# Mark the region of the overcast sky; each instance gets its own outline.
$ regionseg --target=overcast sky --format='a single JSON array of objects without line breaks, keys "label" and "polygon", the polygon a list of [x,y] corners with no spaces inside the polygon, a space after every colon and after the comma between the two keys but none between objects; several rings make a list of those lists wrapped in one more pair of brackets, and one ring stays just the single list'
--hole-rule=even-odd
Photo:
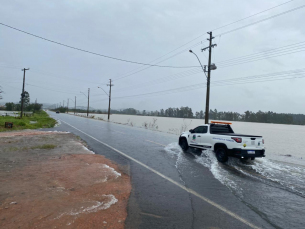
[{"label": "overcast sky", "polygon": [[[290,113],[305,113],[305,92],[304,88],[305,78],[305,68],[304,59],[305,43],[294,46],[288,46],[305,41],[305,7],[301,9],[219,36],[227,31],[247,25],[305,4],[304,0],[296,0],[220,29],[214,29],[289,1],[287,0],[258,0],[252,1],[236,0],[232,1],[222,0],[205,1],[201,0],[178,1],[168,0],[141,1],[93,0],[89,1],[79,0],[52,0],[10,1],[0,0],[0,22],[36,35],[68,45],[93,52],[128,60],[151,64],[161,61],[158,65],[175,66],[197,66],[193,68],[172,68],[150,67],[117,61],[67,48],[17,31],[0,25],[0,84],[4,92],[2,102],[16,102],[20,100],[23,73],[20,68],[31,68],[26,73],[26,81],[25,90],[30,93],[31,103],[37,99],[40,103],[60,104],[77,96],[77,106],[86,106],[86,97],[79,92],[87,93],[90,87],[90,106],[99,109],[107,109],[108,105],[107,95],[98,86],[108,91],[107,82],[113,78],[112,98],[112,108],[118,109],[131,107],[141,110],[158,110],[162,108],[187,106],[196,111],[205,110],[206,88],[206,79],[195,56],[187,51],[190,47],[199,57],[203,65],[207,64],[208,51],[201,52],[201,48],[208,46],[207,40],[208,36],[207,32],[212,30],[216,38],[212,41],[218,45],[213,49],[212,60],[219,68],[211,73],[211,91],[210,108],[222,111],[270,111]],[[281,72],[303,69],[304,73],[292,75],[280,75]],[[273,54],[259,52],[284,47]],[[147,93],[169,90],[178,88],[183,89],[151,94]],[[241,56],[234,62],[220,62]],[[255,78],[244,78],[244,77],[259,75]],[[265,82],[252,82],[258,79]],[[269,73],[278,73],[270,77]],[[252,56],[245,56],[256,53],[260,53]],[[186,46],[180,47],[189,42]]]}]

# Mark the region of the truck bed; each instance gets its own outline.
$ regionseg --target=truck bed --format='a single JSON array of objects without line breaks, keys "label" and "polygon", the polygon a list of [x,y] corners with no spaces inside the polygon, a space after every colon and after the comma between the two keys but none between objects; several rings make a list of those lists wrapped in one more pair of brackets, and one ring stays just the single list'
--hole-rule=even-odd
[{"label": "truck bed", "polygon": [[218,134],[214,133],[213,135],[221,135],[232,136],[247,137],[260,138],[258,137],[262,138],[262,136],[250,135],[241,134],[233,133],[216,133]]},{"label": "truck bed", "polygon": [[230,125],[224,125],[214,124],[210,124],[210,134],[217,135],[235,136],[244,137],[262,138],[262,136],[248,135],[234,133],[234,132]]}]

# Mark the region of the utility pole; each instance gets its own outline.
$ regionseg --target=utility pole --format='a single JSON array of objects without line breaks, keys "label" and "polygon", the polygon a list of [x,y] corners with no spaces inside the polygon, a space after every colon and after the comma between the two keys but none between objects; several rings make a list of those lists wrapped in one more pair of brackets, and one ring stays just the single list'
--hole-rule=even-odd
[{"label": "utility pole", "polygon": [[215,65],[211,65],[211,59],[212,49],[214,46],[218,46],[216,44],[212,44],[212,39],[214,39],[213,35],[212,37],[212,32],[208,32],[208,33],[210,36],[210,38],[206,40],[209,40],[209,46],[205,48],[204,48],[200,51],[206,51],[204,50],[209,49],[209,53],[208,68],[207,84],[206,101],[205,118],[205,124],[208,124],[209,120],[209,109],[210,91],[210,86],[211,70],[215,70],[216,68],[216,66]]},{"label": "utility pole", "polygon": [[67,112],[68,114],[69,104],[69,99],[68,97],[67,108]]},{"label": "utility pole", "polygon": [[90,92],[90,88],[88,88],[88,101],[87,112],[87,116],[88,118],[89,108],[89,100]]},{"label": "utility pole", "polygon": [[110,119],[110,111],[111,97],[111,87],[114,86],[111,82],[111,79],[108,80],[110,80],[110,84],[107,84],[107,86],[110,86],[109,95],[109,100],[108,115],[108,122]]},{"label": "utility pole", "polygon": [[29,68],[27,69],[25,68],[21,70],[24,72],[23,81],[23,85],[21,97],[21,109],[20,118],[22,118],[23,114],[23,108],[25,93],[24,95],[25,80],[25,74],[26,70],[29,70]]},{"label": "utility pole", "polygon": [[63,99],[63,109],[64,107],[64,103],[65,101]]},{"label": "utility pole", "polygon": [[74,114],[75,116],[76,108],[76,95],[75,97],[75,103]]}]

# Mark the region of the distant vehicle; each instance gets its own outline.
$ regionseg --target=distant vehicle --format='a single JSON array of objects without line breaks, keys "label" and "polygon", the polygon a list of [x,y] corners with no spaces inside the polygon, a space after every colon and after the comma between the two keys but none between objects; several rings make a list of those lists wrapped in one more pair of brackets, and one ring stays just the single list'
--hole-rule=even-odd
[{"label": "distant vehicle", "polygon": [[189,147],[194,148],[208,150],[214,150],[216,157],[219,162],[226,162],[229,156],[240,158],[244,160],[248,160],[249,159],[253,160],[257,157],[265,157],[264,139],[260,136],[249,135],[235,134],[231,127],[231,123],[225,122],[219,122],[213,121],[209,124],[205,124],[197,127],[181,134],[179,138],[179,144],[183,151],[187,151]]},{"label": "distant vehicle", "polygon": [[58,114],[61,112],[57,111],[55,112]]}]

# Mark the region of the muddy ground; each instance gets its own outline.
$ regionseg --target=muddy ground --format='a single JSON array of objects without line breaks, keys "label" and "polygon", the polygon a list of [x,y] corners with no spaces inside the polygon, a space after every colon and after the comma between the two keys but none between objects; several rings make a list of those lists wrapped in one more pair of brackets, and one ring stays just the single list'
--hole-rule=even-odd
[{"label": "muddy ground", "polygon": [[124,228],[124,223],[127,216],[127,204],[131,189],[130,178],[127,170],[118,166],[102,156],[94,154],[86,148],[78,137],[70,133],[33,131],[21,131],[17,132],[8,132],[0,133],[0,228]]}]

